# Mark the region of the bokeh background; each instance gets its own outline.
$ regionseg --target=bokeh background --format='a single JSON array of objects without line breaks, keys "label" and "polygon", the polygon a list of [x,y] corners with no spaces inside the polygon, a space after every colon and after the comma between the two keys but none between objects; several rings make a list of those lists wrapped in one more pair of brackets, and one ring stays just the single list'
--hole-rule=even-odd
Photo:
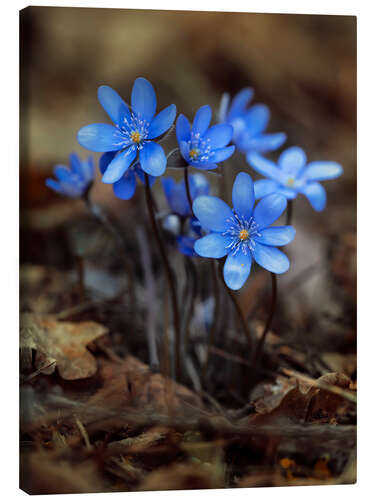
[{"label": "bokeh background", "polygon": [[[356,283],[356,17],[336,16],[99,9],[30,7],[21,12],[21,259],[24,264],[57,266],[67,270],[74,270],[74,259],[67,255],[65,242],[67,232],[85,212],[84,204],[62,199],[45,187],[44,181],[52,172],[53,164],[65,163],[71,150],[83,155],[89,154],[76,142],[76,133],[82,125],[109,120],[96,99],[98,85],[108,84],[127,100],[136,77],[144,76],[154,84],[158,98],[158,110],[173,102],[181,112],[191,118],[198,107],[209,103],[217,111],[223,91],[233,95],[245,86],[252,86],[256,92],[253,102],[263,102],[271,108],[270,132],[285,131],[289,137],[285,146],[299,145],[305,149],[309,160],[332,160],[343,164],[344,174],[337,180],[324,183],[328,193],[328,206],[324,213],[315,213],[305,199],[298,199],[293,210],[297,237],[287,250],[292,262],[291,271],[280,278],[281,302],[285,302],[287,333],[294,333],[323,349],[353,351],[355,339]],[[94,188],[94,198],[105,206],[124,228],[131,249],[134,242],[134,222],[139,214],[137,196],[128,203],[115,199],[110,186],[104,185],[98,180]],[[237,170],[252,171],[241,156],[226,165],[227,197]],[[254,277],[241,292],[242,305],[247,312],[251,310],[257,291],[257,281]],[[97,275],[98,288],[110,287],[109,281]],[[155,186],[156,196],[164,208],[160,183]]]}]

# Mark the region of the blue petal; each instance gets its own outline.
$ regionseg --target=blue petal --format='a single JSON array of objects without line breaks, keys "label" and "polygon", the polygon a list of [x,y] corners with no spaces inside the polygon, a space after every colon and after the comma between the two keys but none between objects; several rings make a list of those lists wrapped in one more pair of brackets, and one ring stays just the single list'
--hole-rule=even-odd
[{"label": "blue petal", "polygon": [[178,250],[184,255],[190,256],[194,256],[196,255],[194,249],[194,244],[196,240],[194,238],[187,236],[178,236],[177,239],[178,246]]},{"label": "blue petal", "polygon": [[289,243],[294,239],[295,235],[295,228],[291,226],[267,227],[266,228],[260,231],[260,236],[254,237],[254,240],[259,242],[264,245],[277,246],[283,246]]},{"label": "blue petal", "polygon": [[212,113],[211,109],[209,105],[205,105],[198,109],[198,111],[196,112],[192,126],[192,132],[194,135],[197,134],[204,135],[207,130],[209,126],[211,119]]},{"label": "blue petal", "polygon": [[248,104],[252,98],[254,91],[250,88],[245,88],[238,93],[233,99],[227,118],[228,121],[243,113],[245,110]]},{"label": "blue petal", "polygon": [[246,132],[250,134],[251,136],[255,136],[263,132],[266,128],[268,124],[270,113],[269,109],[266,105],[262,104],[256,104],[250,108],[245,117],[246,128]]},{"label": "blue petal", "polygon": [[204,135],[203,138],[204,141],[209,141],[212,150],[225,147],[231,140],[233,135],[233,127],[228,124],[218,124],[210,127]]},{"label": "blue petal", "polygon": [[145,143],[143,147],[140,151],[139,155],[141,167],[143,171],[150,175],[156,176],[160,176],[165,172],[167,160],[163,149],[160,145],[154,142],[148,142],[150,143]]},{"label": "blue petal", "polygon": [[98,99],[100,103],[111,119],[116,125],[122,125],[125,119],[130,120],[131,117],[130,112],[128,107],[123,100],[115,90],[108,86],[104,85],[98,88]]},{"label": "blue petal", "polygon": [[225,282],[227,286],[233,290],[238,290],[243,286],[247,279],[250,273],[251,268],[252,258],[250,253],[245,254],[241,251],[234,252],[229,254],[225,262],[223,272]]},{"label": "blue petal", "polygon": [[194,249],[197,254],[203,257],[214,258],[221,258],[228,254],[230,244],[231,240],[229,237],[225,237],[219,233],[211,233],[201,238],[195,242]]},{"label": "blue petal", "polygon": [[180,149],[180,151],[182,156],[185,160],[187,162],[190,164],[191,160],[189,155],[190,149],[188,144],[186,141],[182,141],[179,143]]},{"label": "blue petal", "polygon": [[140,77],[135,80],[132,91],[131,98],[131,103],[133,111],[148,122],[150,123],[155,114],[157,101],[156,100],[156,95],[154,89],[152,85],[149,81],[144,78]]},{"label": "blue petal", "polygon": [[152,139],[160,136],[170,129],[175,119],[176,115],[176,105],[172,104],[166,108],[159,113],[152,121],[150,126],[148,135],[148,139]]},{"label": "blue petal", "polygon": [[277,182],[272,180],[266,179],[262,179],[254,182],[254,187],[255,199],[258,199],[277,191],[278,186],[279,186]]},{"label": "blue petal", "polygon": [[65,181],[70,182],[72,175],[72,173],[70,169],[64,165],[56,165],[54,168],[54,174],[56,178],[60,181]]},{"label": "blue petal", "polygon": [[285,209],[287,204],[286,198],[280,194],[276,193],[273,193],[266,196],[259,201],[255,208],[253,213],[255,220],[259,226],[260,229],[271,225],[274,221],[278,219]]},{"label": "blue petal", "polygon": [[231,145],[233,146],[226,147],[219,149],[215,150],[213,155],[212,155],[210,159],[210,163],[218,163],[227,160],[233,154],[235,150],[235,146]]},{"label": "blue petal", "polygon": [[304,172],[304,176],[307,180],[320,181],[334,179],[338,177],[342,174],[343,170],[342,166],[335,162],[322,162],[318,161],[316,162],[312,162],[308,164]]},{"label": "blue petal", "polygon": [[282,152],[279,158],[278,163],[283,172],[289,175],[294,177],[298,175],[298,174],[305,165],[307,160],[306,155],[302,148],[298,147],[290,147]]},{"label": "blue petal", "polygon": [[301,192],[306,196],[309,201],[311,205],[316,211],[321,211],[325,209],[326,203],[326,192],[323,186],[317,182],[310,182],[303,188]]},{"label": "blue petal", "polygon": [[193,203],[193,210],[194,214],[199,220],[203,227],[213,231],[224,232],[227,228],[229,219],[233,216],[233,212],[225,202],[217,197],[209,196],[199,196]]},{"label": "blue petal", "polygon": [[182,216],[190,215],[190,206],[188,200],[184,183],[176,184],[172,178],[165,178],[161,180],[165,193],[168,203],[173,212],[178,214]]},{"label": "blue petal", "polygon": [[77,139],[80,145],[90,150],[97,152],[117,151],[129,145],[129,141],[126,141],[117,128],[108,124],[92,124],[84,127],[79,130],[77,135]]},{"label": "blue petal", "polygon": [[113,184],[113,190],[116,196],[121,199],[126,200],[131,199],[135,192],[136,188],[136,177],[134,171],[129,171],[119,180]]},{"label": "blue petal", "polygon": [[296,198],[297,194],[297,191],[291,188],[289,188],[279,185],[276,191],[276,192],[284,196],[288,199],[292,199]]},{"label": "blue petal", "polygon": [[77,198],[81,196],[82,192],[82,190],[77,185],[67,182],[61,182],[59,183],[53,179],[46,179],[46,185],[53,190],[58,193],[72,198]]},{"label": "blue petal", "polygon": [[273,180],[280,182],[281,180],[281,173],[279,168],[270,160],[265,158],[258,153],[254,152],[249,152],[246,157],[247,161],[252,168],[260,174]]},{"label": "blue petal", "polygon": [[239,142],[239,147],[244,150],[249,150],[256,151],[259,153],[266,153],[277,149],[286,141],[287,137],[285,133],[281,132],[277,133],[269,134],[264,134],[260,136],[245,140],[246,138],[245,136],[244,143],[241,142],[242,137],[240,137]]},{"label": "blue petal", "polygon": [[123,175],[129,167],[136,157],[137,150],[135,146],[132,146],[117,155],[108,166],[102,178],[102,182],[111,184],[119,180]]},{"label": "blue petal", "polygon": [[182,114],[180,114],[176,122],[176,136],[179,143],[182,141],[186,142],[190,140],[190,133],[191,129],[190,124],[187,118]]},{"label": "blue petal", "polygon": [[113,159],[117,152],[118,151],[114,151],[110,152],[107,152],[103,154],[100,158],[99,163],[99,168],[102,175],[103,175],[109,164]]},{"label": "blue petal", "polygon": [[210,185],[205,175],[198,173],[197,174],[189,175],[189,178],[191,194],[193,200],[197,197],[203,195],[208,195],[210,191]]},{"label": "blue petal", "polygon": [[263,245],[257,242],[253,251],[253,256],[258,265],[259,265],[267,270],[276,274],[280,274],[286,272],[289,268],[290,265],[288,257],[282,252],[278,249],[272,246]]},{"label": "blue petal", "polygon": [[230,96],[228,93],[224,93],[222,96],[219,107],[219,114],[218,112],[219,121],[222,123],[226,121],[227,114],[230,101]]},{"label": "blue petal", "polygon": [[71,153],[69,156],[69,161],[70,167],[72,171],[73,172],[79,175],[81,175],[81,161],[77,153]]},{"label": "blue petal", "polygon": [[94,157],[90,155],[87,159],[87,161],[82,162],[81,167],[82,165],[82,175],[85,181],[89,181],[93,180],[95,174]]},{"label": "blue petal", "polygon": [[254,185],[250,175],[244,172],[240,172],[236,177],[232,190],[232,199],[233,207],[238,215],[248,219],[251,217],[253,209],[255,197],[254,194]]}]

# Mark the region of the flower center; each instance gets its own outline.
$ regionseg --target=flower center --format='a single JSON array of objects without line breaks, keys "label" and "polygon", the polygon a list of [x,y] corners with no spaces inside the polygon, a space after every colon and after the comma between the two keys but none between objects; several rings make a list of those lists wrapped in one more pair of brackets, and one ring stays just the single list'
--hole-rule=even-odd
[{"label": "flower center", "polygon": [[195,159],[197,158],[199,154],[199,150],[194,148],[190,150],[189,155],[191,159]]},{"label": "flower center", "polygon": [[198,163],[209,163],[211,157],[212,157],[213,153],[210,142],[210,138],[203,140],[200,133],[192,133],[189,142],[188,140],[189,152],[189,156],[191,161]]},{"label": "flower center", "polygon": [[240,240],[242,240],[243,241],[248,239],[249,237],[249,233],[247,229],[242,229],[241,231],[240,229],[239,236]]},{"label": "flower center", "polygon": [[132,142],[137,143],[139,143],[141,140],[141,134],[136,130],[131,133],[131,138]]},{"label": "flower center", "polygon": [[295,179],[293,177],[289,177],[286,182],[286,185],[290,187],[293,187],[295,182]]},{"label": "flower center", "polygon": [[233,216],[226,221],[229,223],[227,229],[222,235],[229,239],[227,246],[231,252],[236,253],[241,250],[245,256],[246,255],[254,250],[256,242],[254,238],[261,235],[258,231],[258,225],[252,216],[248,219],[233,212]]}]

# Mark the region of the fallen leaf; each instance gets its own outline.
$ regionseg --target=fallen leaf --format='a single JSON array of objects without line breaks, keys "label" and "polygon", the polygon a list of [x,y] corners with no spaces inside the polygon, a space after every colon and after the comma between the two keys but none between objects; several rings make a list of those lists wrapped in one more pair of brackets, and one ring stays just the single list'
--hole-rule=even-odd
[{"label": "fallen leaf", "polygon": [[[61,377],[67,380],[72,380],[86,378],[94,375],[97,370],[96,360],[86,347],[89,343],[107,333],[107,328],[92,321],[87,321],[79,323],[59,322],[53,315],[39,315],[31,313],[22,313],[20,320],[20,335],[21,365],[25,369],[31,368],[26,364],[31,362],[31,349],[36,350],[35,363],[35,368],[46,374],[51,374],[57,368]],[[43,366],[48,367],[43,370]]]}]

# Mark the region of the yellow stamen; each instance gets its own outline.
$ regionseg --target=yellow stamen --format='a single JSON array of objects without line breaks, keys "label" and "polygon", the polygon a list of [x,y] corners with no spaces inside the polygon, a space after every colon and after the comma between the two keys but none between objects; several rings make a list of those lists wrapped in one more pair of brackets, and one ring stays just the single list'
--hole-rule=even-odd
[{"label": "yellow stamen", "polygon": [[295,181],[294,178],[290,177],[289,179],[288,177],[286,184],[291,187],[293,186]]},{"label": "yellow stamen", "polygon": [[194,149],[190,150],[189,154],[190,158],[195,159],[199,155],[199,151],[197,149]]},{"label": "yellow stamen", "polygon": [[139,132],[137,131],[135,131],[131,133],[131,140],[135,143],[139,143],[141,140],[141,136]]},{"label": "yellow stamen", "polygon": [[244,230],[241,230],[239,234],[239,238],[242,240],[244,240],[248,239],[249,235],[249,233],[246,229],[242,229]]}]

